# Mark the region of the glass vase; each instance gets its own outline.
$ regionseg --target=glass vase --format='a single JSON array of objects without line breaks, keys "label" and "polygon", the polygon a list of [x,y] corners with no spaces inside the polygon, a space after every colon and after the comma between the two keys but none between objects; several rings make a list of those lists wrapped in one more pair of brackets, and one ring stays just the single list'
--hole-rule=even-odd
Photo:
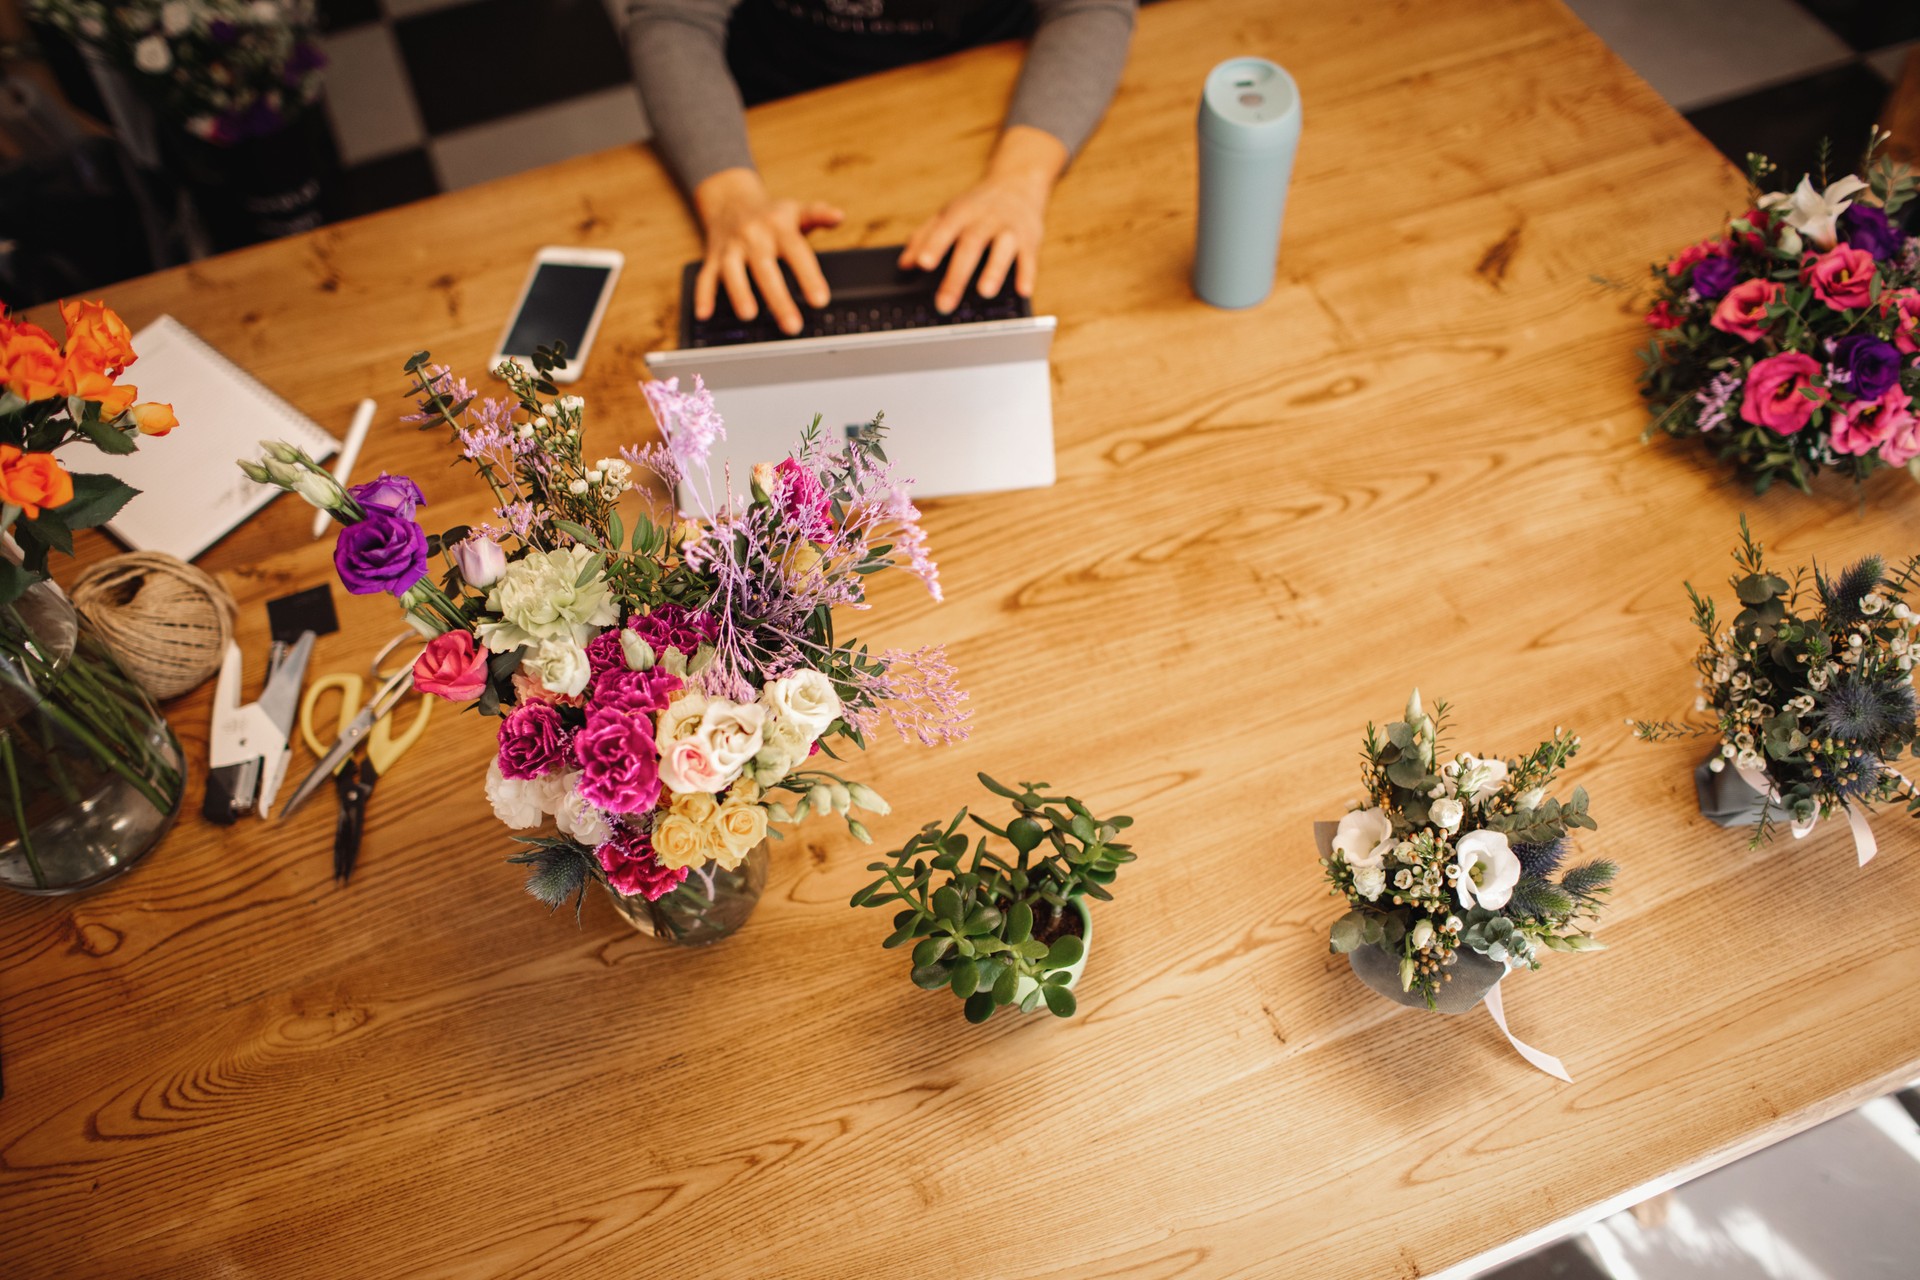
[{"label": "glass vase", "polygon": [[615,911],[638,931],[679,946],[704,946],[732,935],[747,921],[764,890],[770,861],[769,844],[763,840],[731,871],[711,862],[690,870],[684,883],[653,902],[641,896],[627,897],[608,889]]},{"label": "glass vase", "polygon": [[183,753],[167,722],[56,585],[43,580],[0,609],[0,885],[30,894],[61,894],[93,887],[127,870],[153,846],[174,820],[184,796]]}]

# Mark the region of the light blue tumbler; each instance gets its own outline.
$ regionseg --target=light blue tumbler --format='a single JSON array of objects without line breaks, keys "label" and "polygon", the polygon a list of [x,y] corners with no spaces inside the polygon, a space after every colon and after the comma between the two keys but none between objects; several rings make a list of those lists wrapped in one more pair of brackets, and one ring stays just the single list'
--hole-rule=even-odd
[{"label": "light blue tumbler", "polygon": [[1198,231],[1193,276],[1195,294],[1216,307],[1234,309],[1254,306],[1269,296],[1274,282],[1286,197],[1302,122],[1300,97],[1293,78],[1277,64],[1259,57],[1240,57],[1220,63],[1207,76],[1198,115],[1199,161]]}]

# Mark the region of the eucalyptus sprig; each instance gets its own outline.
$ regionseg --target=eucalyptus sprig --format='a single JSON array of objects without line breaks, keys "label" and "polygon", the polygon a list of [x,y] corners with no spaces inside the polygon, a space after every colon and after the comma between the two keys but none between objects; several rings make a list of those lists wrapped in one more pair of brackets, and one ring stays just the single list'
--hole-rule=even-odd
[{"label": "eucalyptus sprig", "polygon": [[[913,945],[911,979],[924,990],[947,988],[963,1000],[967,1020],[984,1023],[1001,1006],[1014,1004],[1027,1013],[1043,1002],[1055,1016],[1070,1017],[1077,1007],[1067,971],[1084,957],[1084,940],[1073,931],[1072,901],[1081,896],[1107,900],[1118,868],[1137,856],[1115,837],[1133,822],[1130,817],[1099,818],[1075,797],[1046,795],[1049,783],[1023,782],[1014,790],[981,773],[982,786],[1011,802],[1016,815],[1002,828],[962,809],[944,826],[932,822],[868,869],[881,875],[851,897],[853,907],[899,904],[885,948]],[[970,839],[960,828],[968,820],[1012,850],[999,853],[984,834]],[[1032,984],[1022,995],[1022,978]]]}]

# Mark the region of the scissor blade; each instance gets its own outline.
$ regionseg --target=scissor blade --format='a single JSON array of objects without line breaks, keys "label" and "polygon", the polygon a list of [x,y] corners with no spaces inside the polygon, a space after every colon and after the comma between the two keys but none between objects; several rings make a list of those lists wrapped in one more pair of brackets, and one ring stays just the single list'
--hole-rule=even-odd
[{"label": "scissor blade", "polygon": [[290,736],[293,727],[301,690],[316,637],[313,631],[303,633],[274,669],[259,700],[259,704],[281,731],[283,738]]},{"label": "scissor blade", "polygon": [[342,760],[352,752],[366,736],[380,713],[377,700],[362,709],[339,735],[334,744],[303,780],[278,814],[283,821],[305,802],[333,773]]}]

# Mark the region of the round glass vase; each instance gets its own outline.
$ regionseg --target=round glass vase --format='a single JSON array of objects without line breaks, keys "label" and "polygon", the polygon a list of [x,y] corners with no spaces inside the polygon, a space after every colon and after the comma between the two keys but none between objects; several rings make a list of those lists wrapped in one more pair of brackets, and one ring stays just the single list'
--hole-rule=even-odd
[{"label": "round glass vase", "polygon": [[608,894],[617,913],[638,931],[671,944],[691,947],[711,944],[732,935],[747,921],[764,891],[770,862],[769,843],[764,840],[753,848],[734,869],[728,870],[711,861],[690,871],[684,883],[653,902],[642,896],[626,897],[608,887]]},{"label": "round glass vase", "polygon": [[141,687],[122,670],[103,641],[54,584],[42,580],[0,610],[0,885],[29,894],[62,894],[94,887],[129,869],[158,841],[176,817],[184,795],[183,755],[176,737]]}]

